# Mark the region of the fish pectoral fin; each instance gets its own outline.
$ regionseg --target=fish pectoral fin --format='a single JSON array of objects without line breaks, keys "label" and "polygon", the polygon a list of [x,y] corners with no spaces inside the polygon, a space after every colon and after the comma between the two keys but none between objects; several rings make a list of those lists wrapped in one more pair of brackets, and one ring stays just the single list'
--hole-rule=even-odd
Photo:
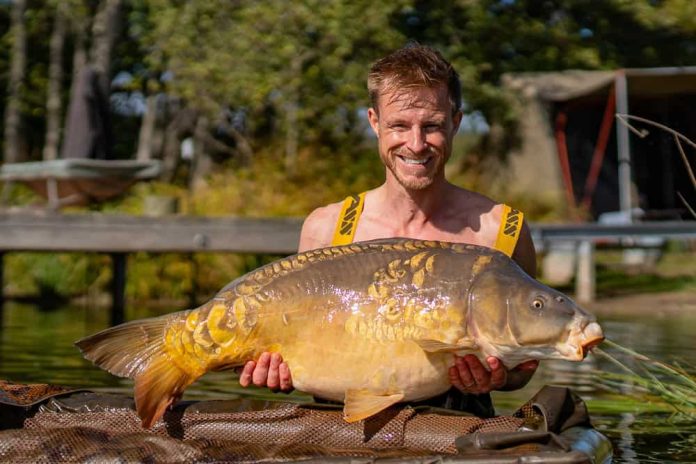
[{"label": "fish pectoral fin", "polygon": [[350,389],[345,392],[344,407],[344,420],[349,423],[356,422],[374,415],[381,411],[398,402],[403,400],[404,396],[403,392],[388,394],[378,394],[367,389]]},{"label": "fish pectoral fin", "polygon": [[413,340],[426,352],[433,353],[452,352],[452,353],[460,351],[474,349],[476,346],[474,342],[467,343],[467,340],[462,340],[457,344],[453,344],[431,339],[425,339],[421,340]]}]

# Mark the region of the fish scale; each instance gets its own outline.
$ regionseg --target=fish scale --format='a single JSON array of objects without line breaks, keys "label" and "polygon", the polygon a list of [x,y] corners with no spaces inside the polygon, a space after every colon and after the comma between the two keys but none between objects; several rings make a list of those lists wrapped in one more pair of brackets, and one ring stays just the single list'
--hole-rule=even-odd
[{"label": "fish scale", "polygon": [[304,252],[270,263],[229,283],[210,301],[196,309],[127,323],[98,333],[77,342],[85,357],[113,374],[135,379],[135,404],[145,427],[151,426],[184,391],[186,387],[208,371],[240,366],[266,351],[280,352],[291,370],[294,387],[323,398],[344,402],[344,419],[354,422],[370,416],[399,401],[419,401],[450,389],[448,371],[454,362],[454,354],[474,353],[483,359],[495,355],[509,368],[526,359],[556,359],[581,360],[592,347],[604,338],[595,318],[577,306],[572,300],[533,279],[503,253],[479,246],[407,239],[384,239]]}]

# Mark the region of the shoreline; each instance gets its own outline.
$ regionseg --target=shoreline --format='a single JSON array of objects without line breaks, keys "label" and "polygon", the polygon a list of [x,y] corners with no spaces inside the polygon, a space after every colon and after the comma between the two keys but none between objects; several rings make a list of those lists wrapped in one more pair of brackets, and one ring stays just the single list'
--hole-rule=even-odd
[{"label": "shoreline", "polygon": [[690,314],[696,317],[696,290],[690,289],[683,289],[674,291],[642,293],[599,298],[593,302],[580,305],[598,316],[625,316],[632,315],[639,316],[643,315],[660,316],[683,314]]}]

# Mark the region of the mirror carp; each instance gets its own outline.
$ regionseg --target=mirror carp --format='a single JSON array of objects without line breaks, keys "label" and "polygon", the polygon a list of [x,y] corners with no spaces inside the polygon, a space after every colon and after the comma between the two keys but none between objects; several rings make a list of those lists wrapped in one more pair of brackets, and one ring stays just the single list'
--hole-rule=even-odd
[{"label": "mirror carp", "polygon": [[367,418],[397,402],[423,400],[449,390],[448,370],[454,363],[454,354],[474,353],[481,358],[496,356],[509,368],[530,359],[559,359],[579,361],[605,337],[596,319],[566,296],[528,276],[515,262],[497,250],[472,245],[407,239],[382,239],[303,252],[268,264],[232,281],[208,302],[198,308],[130,322],[107,329],[75,342],[85,357],[112,374],[134,379],[135,406],[145,428],[153,425],[196,379],[209,371],[233,368],[258,357],[265,351],[280,352],[290,368],[295,388],[322,398],[344,402],[344,420],[352,422]]}]

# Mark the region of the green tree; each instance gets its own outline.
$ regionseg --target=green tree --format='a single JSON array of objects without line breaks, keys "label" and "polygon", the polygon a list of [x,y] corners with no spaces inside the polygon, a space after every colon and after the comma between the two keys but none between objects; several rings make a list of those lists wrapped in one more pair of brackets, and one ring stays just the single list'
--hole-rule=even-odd
[{"label": "green tree", "polygon": [[7,92],[7,99],[4,116],[4,162],[15,162],[21,160],[21,136],[20,132],[21,120],[21,93],[26,71],[27,53],[27,29],[25,20],[26,0],[15,0],[12,7],[10,35],[12,51],[10,59],[10,69]]},{"label": "green tree", "polygon": [[184,98],[189,104],[215,115],[221,105],[244,111],[252,125],[251,130],[261,138],[265,135],[284,141],[286,159],[290,168],[294,164],[299,145],[327,143],[333,147],[358,136],[357,109],[367,103],[364,80],[368,64],[385,51],[402,44],[405,38],[389,24],[404,2],[349,1],[345,0],[289,2],[276,0],[264,2],[246,1],[202,1],[180,2],[165,0],[150,0],[153,28],[148,37],[152,61],[160,62],[164,56],[173,77],[170,90]]}]

